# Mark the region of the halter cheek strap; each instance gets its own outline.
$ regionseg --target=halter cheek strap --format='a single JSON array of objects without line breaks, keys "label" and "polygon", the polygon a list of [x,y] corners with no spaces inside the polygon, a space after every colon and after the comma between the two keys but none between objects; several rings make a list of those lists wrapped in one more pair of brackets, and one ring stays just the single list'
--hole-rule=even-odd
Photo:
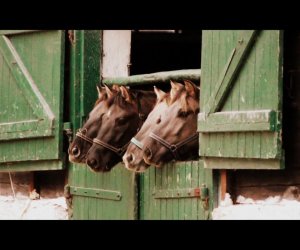
[{"label": "halter cheek strap", "polygon": [[102,146],[114,152],[120,156],[121,157],[122,157],[126,150],[130,142],[126,143],[123,147],[119,148],[117,148],[100,140],[96,138],[94,140],[93,138],[93,143],[97,145],[98,146]]}]

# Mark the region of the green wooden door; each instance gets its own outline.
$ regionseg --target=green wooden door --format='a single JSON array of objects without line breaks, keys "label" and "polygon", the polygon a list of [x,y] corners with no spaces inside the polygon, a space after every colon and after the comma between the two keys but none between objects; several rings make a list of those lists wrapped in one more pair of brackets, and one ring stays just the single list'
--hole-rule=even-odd
[{"label": "green wooden door", "polygon": [[64,31],[13,31],[0,31],[0,86],[1,90],[0,95],[0,171],[20,171],[62,169],[63,165],[62,140],[62,121],[64,78]]},{"label": "green wooden door", "polygon": [[212,170],[203,168],[203,161],[187,161],[168,164],[159,169],[151,166],[145,173],[141,175],[140,188],[140,203],[139,218],[145,220],[199,220],[210,219],[213,206],[214,195]]},{"label": "green wooden door", "polygon": [[203,31],[202,54],[202,65],[200,109],[198,128],[200,135],[200,155],[204,161],[205,167],[209,168],[228,169],[279,169],[284,167],[283,161],[284,155],[282,148],[281,127],[282,93],[282,41],[283,36],[281,31],[253,31],[224,30],[222,31]]},{"label": "green wooden door", "polygon": [[[68,186],[68,192],[71,198],[71,219],[79,220],[84,219],[92,219],[96,220],[103,219],[137,219],[137,194],[136,177],[134,173],[128,171],[120,164],[108,173],[98,173],[92,172],[86,165],[70,164]],[[75,135],[76,130],[81,127],[86,117],[92,108],[97,97],[96,85],[100,82],[100,65],[101,43],[101,31],[95,30],[88,31],[82,30],[69,31],[71,39],[71,47],[70,54],[71,58],[70,97],[70,112],[73,131],[73,135]]]}]

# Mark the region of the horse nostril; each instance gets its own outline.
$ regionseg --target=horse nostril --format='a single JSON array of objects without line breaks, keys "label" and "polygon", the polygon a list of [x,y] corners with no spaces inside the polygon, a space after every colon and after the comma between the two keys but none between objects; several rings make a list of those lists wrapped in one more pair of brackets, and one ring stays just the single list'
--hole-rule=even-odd
[{"label": "horse nostril", "polygon": [[127,161],[130,162],[134,161],[133,160],[133,158],[132,154],[129,154],[127,157]]},{"label": "horse nostril", "polygon": [[145,156],[149,159],[152,157],[152,153],[150,149],[147,147],[146,148],[144,152]]},{"label": "horse nostril", "polygon": [[87,161],[87,165],[93,168],[96,168],[97,164],[97,161],[94,159],[90,159],[92,160],[88,159]]}]

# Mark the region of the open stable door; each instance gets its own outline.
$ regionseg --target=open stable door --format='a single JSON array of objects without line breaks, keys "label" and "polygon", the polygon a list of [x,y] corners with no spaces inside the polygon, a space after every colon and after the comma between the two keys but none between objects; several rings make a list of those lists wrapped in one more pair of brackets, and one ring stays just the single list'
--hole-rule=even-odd
[{"label": "open stable door", "polygon": [[38,31],[14,30],[8,31],[2,30],[0,34],[0,149],[0,171],[25,171],[40,170],[63,169],[63,164],[62,138],[63,120],[62,122],[63,112],[64,66],[64,57],[65,35],[64,31],[55,30],[53,31]]},{"label": "open stable door", "polygon": [[202,69],[201,82],[200,113],[198,117],[198,130],[200,134],[200,155],[204,161],[204,167],[218,169],[280,169],[284,167],[284,153],[282,147],[281,127],[282,111],[282,83],[283,73],[282,56],[283,32],[271,30],[263,31],[250,30],[244,31],[234,30],[203,31],[202,42]]},{"label": "open stable door", "polygon": [[[108,173],[97,173],[92,171],[85,165],[74,164],[70,163],[68,185],[66,190],[71,199],[71,213],[70,218],[77,220],[86,219],[137,219],[137,194],[136,177],[134,173],[128,171],[120,164],[114,167],[112,171]],[[74,137],[76,132],[83,124],[90,111],[91,111],[97,98],[97,94],[96,85],[100,83],[101,50],[103,36],[103,32],[99,30],[75,30],[69,31],[70,43],[70,107],[71,125]]]}]

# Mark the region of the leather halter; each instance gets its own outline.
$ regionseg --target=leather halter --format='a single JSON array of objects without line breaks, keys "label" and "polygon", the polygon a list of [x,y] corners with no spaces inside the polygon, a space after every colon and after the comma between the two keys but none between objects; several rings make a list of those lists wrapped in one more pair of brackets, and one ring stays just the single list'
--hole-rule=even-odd
[{"label": "leather halter", "polygon": [[171,144],[157,135],[152,132],[148,136],[157,141],[170,150],[173,155],[175,159],[176,160],[180,160],[179,155],[177,151],[179,148],[192,141],[197,139],[198,138],[198,134],[196,131],[196,133],[192,135],[180,142],[176,144]]},{"label": "leather halter", "polygon": [[[86,134],[87,130],[88,129],[79,129],[77,133],[76,132],[76,136],[77,136],[84,140],[85,141],[89,142],[89,143],[93,144],[93,139],[90,138],[85,135]],[[85,133],[83,133],[81,132],[86,131]]]},{"label": "leather halter", "polygon": [[95,138],[93,141],[93,143],[97,145],[102,146],[114,152],[120,156],[121,157],[122,157],[126,150],[130,142],[126,143],[123,147],[119,148],[117,148],[113,146]]}]

